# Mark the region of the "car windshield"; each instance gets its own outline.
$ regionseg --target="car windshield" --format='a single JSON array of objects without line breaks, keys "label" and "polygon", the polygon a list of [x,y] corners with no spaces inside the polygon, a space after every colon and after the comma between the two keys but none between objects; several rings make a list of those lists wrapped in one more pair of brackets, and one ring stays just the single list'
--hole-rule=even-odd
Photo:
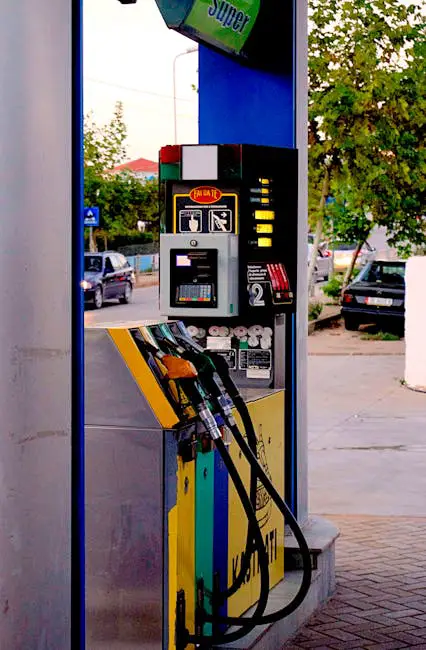
[{"label": "car windshield", "polygon": [[368,266],[359,274],[358,279],[368,282],[403,286],[405,281],[404,279],[405,275],[405,264],[390,264],[375,262]]},{"label": "car windshield", "polygon": [[85,256],[84,261],[84,272],[93,272],[100,273],[102,270],[102,256],[98,255],[92,256]]}]

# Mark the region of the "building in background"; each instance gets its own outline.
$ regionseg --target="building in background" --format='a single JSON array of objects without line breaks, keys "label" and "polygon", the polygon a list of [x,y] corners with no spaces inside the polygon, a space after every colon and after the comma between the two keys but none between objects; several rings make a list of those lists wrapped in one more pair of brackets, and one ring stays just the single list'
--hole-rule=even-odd
[{"label": "building in background", "polygon": [[124,163],[113,168],[110,172],[117,174],[121,172],[128,172],[133,174],[137,178],[143,181],[150,180],[158,177],[158,162],[151,161],[143,158],[140,158],[135,160]]}]

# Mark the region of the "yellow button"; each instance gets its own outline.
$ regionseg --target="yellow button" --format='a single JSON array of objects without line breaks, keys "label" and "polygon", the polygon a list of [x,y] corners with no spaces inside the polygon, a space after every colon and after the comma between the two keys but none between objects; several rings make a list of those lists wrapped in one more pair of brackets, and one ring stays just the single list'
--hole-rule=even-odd
[{"label": "yellow button", "polygon": [[254,214],[255,218],[255,220],[271,220],[271,221],[275,219],[275,212],[271,210],[256,210]]},{"label": "yellow button", "polygon": [[272,238],[266,237],[259,237],[258,240],[258,247],[272,247]]},{"label": "yellow button", "polygon": [[256,232],[262,234],[272,234],[273,232],[273,224],[267,223],[263,223],[259,224],[256,224]]}]

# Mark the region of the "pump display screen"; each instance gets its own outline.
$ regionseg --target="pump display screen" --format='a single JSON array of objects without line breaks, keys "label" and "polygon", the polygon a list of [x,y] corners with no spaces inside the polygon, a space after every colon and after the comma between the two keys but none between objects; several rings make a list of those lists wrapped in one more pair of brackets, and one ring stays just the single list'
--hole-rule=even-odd
[{"label": "pump display screen", "polygon": [[182,306],[190,308],[197,307],[217,307],[217,289],[218,257],[216,249],[193,250],[195,251],[171,249],[170,254],[171,282],[171,303],[173,307]]}]

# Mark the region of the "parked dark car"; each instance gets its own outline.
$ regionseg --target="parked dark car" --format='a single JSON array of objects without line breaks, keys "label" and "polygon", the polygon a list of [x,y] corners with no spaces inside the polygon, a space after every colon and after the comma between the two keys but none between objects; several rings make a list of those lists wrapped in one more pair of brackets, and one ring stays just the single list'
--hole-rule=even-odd
[{"label": "parked dark car", "polygon": [[369,262],[344,292],[342,300],[342,313],[347,330],[357,330],[360,324],[367,324],[371,323],[381,326],[385,325],[390,329],[397,329],[402,332],[404,325],[405,303],[405,262],[395,261],[375,261]]},{"label": "parked dark car", "polygon": [[114,251],[107,251],[100,253],[85,253],[84,258],[84,279],[81,283],[84,293],[85,302],[93,302],[95,309],[100,309],[106,300],[117,299],[122,303],[129,303],[131,299],[134,285],[134,271],[124,256]]}]

